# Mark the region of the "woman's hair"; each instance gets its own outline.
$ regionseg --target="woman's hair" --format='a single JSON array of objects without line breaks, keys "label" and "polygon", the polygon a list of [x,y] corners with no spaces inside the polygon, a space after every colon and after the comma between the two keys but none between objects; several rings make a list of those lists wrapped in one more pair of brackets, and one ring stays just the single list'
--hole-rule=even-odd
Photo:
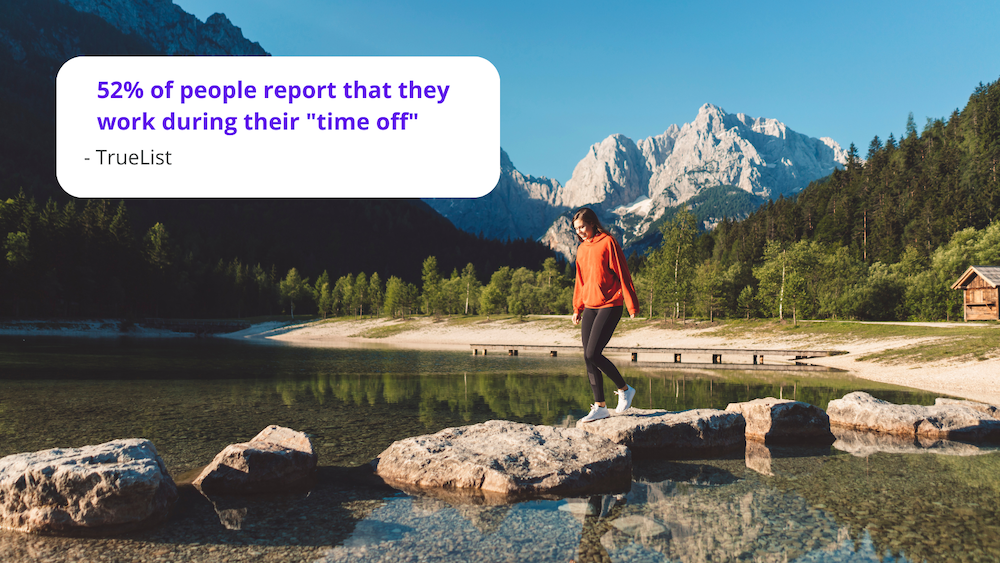
[{"label": "woman's hair", "polygon": [[574,225],[577,219],[581,220],[582,222],[591,226],[595,229],[595,235],[599,233],[607,233],[607,230],[603,226],[594,211],[589,208],[580,208],[575,214],[573,218]]}]

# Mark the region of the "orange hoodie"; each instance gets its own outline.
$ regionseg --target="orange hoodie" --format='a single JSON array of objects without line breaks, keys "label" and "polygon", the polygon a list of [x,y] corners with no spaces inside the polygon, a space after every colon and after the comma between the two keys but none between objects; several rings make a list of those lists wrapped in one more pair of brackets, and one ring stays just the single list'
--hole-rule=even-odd
[{"label": "orange hoodie", "polygon": [[638,300],[623,252],[613,237],[605,233],[599,233],[590,240],[582,242],[578,247],[576,265],[576,281],[573,300],[574,311],[579,314],[586,308],[606,308],[625,304],[630,314],[637,315],[639,311]]}]

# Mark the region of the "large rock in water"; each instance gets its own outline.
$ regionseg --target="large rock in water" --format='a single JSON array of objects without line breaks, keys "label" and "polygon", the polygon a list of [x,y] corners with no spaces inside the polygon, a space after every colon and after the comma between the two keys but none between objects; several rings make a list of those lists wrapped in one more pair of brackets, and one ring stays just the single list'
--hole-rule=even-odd
[{"label": "large rock in water", "polygon": [[972,442],[1000,440],[1000,419],[996,419],[984,412],[963,404],[937,404],[933,406],[907,405],[898,405],[877,399],[865,392],[854,392],[829,403],[827,410],[832,425],[864,431],[871,431],[903,436]]},{"label": "large rock in water", "polygon": [[57,448],[30,453],[15,454],[0,459],[0,527],[29,533],[72,535],[97,535],[119,533],[147,526],[165,520],[177,496],[177,490],[153,444],[144,439],[125,439],[71,449]]},{"label": "large rock in water", "polygon": [[408,438],[394,443],[373,461],[376,473],[390,485],[411,492],[425,492],[477,501],[502,501],[516,497],[578,494],[626,490],[631,480],[631,455],[627,448],[579,430],[532,425],[508,421],[495,420],[469,426],[445,429],[435,434]]},{"label": "large rock in water", "polygon": [[959,406],[963,406],[983,413],[993,418],[1000,419],[1000,408],[985,403],[967,400],[943,398],[935,398],[935,405],[938,406],[946,405]]},{"label": "large rock in water", "polygon": [[730,403],[725,411],[741,413],[746,421],[746,439],[771,444],[806,443],[829,444],[834,442],[835,438],[830,429],[830,417],[821,409],[808,403],[767,397],[739,403]]},{"label": "large rock in water", "polygon": [[318,458],[309,439],[304,433],[271,424],[248,442],[229,445],[217,455],[209,465],[194,479],[193,484],[206,494],[241,494],[285,491],[299,488],[310,481],[317,464]]},{"label": "large rock in water", "polygon": [[745,442],[745,420],[741,414],[714,409],[697,409],[679,412],[631,408],[624,413],[617,413],[611,410],[611,417],[591,422],[578,422],[577,427],[628,447],[635,455],[645,457],[681,457],[716,452],[742,446]]}]

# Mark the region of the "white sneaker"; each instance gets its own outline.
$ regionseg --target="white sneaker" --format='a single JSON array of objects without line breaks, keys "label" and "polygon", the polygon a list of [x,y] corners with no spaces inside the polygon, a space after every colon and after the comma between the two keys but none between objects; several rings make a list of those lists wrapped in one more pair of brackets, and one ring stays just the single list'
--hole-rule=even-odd
[{"label": "white sneaker", "polygon": [[606,418],[608,418],[610,415],[606,407],[599,406],[596,403],[591,405],[591,409],[588,415],[587,415],[581,419],[581,422],[590,422]]},{"label": "white sneaker", "polygon": [[635,389],[628,385],[625,390],[616,390],[615,393],[619,396],[619,401],[615,409],[616,413],[622,413],[631,407],[632,400],[636,393]]}]

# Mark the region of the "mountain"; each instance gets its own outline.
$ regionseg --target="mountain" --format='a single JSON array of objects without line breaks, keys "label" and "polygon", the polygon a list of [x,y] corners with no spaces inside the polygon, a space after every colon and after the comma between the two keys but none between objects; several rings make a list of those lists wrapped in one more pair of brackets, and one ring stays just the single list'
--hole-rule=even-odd
[{"label": "mountain", "polygon": [[260,45],[245,38],[240,28],[234,26],[223,13],[214,13],[203,23],[193,15],[186,12],[169,0],[59,0],[80,12],[94,14],[113,26],[124,34],[141,37],[162,54],[175,55],[269,55]]},{"label": "mountain", "polygon": [[[742,114],[730,114],[712,104],[704,104],[693,121],[682,126],[671,125],[664,133],[635,142],[617,133],[592,146],[575,168],[571,178],[563,187],[553,180],[545,180],[546,191],[537,189],[537,185],[517,180],[529,178],[512,168],[502,170],[499,192],[486,196],[493,198],[488,205],[494,224],[510,223],[508,216],[520,216],[520,232],[533,236],[541,230],[540,240],[571,260],[577,243],[570,224],[571,213],[581,206],[592,206],[604,224],[620,237],[626,247],[643,239],[670,210],[711,188],[736,187],[743,195],[729,188],[712,193],[712,206],[703,208],[702,227],[711,227],[724,217],[745,217],[767,199],[794,194],[814,180],[824,177],[846,164],[848,154],[830,138],[817,139],[797,133],[776,119],[752,118]],[[467,200],[459,205],[452,200],[439,200],[431,205],[463,230],[478,224],[466,218],[482,200]],[[738,197],[739,207],[721,203],[719,193]],[[545,218],[549,223],[524,225],[531,218]],[[708,214],[709,208],[720,210],[719,214]]]},{"label": "mountain", "polygon": [[501,150],[501,176],[496,187],[486,196],[476,199],[424,199],[429,206],[450,220],[459,229],[491,239],[503,240],[526,239],[535,240],[543,235],[546,227],[569,208],[557,203],[556,198],[562,187],[558,181],[542,177],[526,176],[517,170],[505,151]]}]

